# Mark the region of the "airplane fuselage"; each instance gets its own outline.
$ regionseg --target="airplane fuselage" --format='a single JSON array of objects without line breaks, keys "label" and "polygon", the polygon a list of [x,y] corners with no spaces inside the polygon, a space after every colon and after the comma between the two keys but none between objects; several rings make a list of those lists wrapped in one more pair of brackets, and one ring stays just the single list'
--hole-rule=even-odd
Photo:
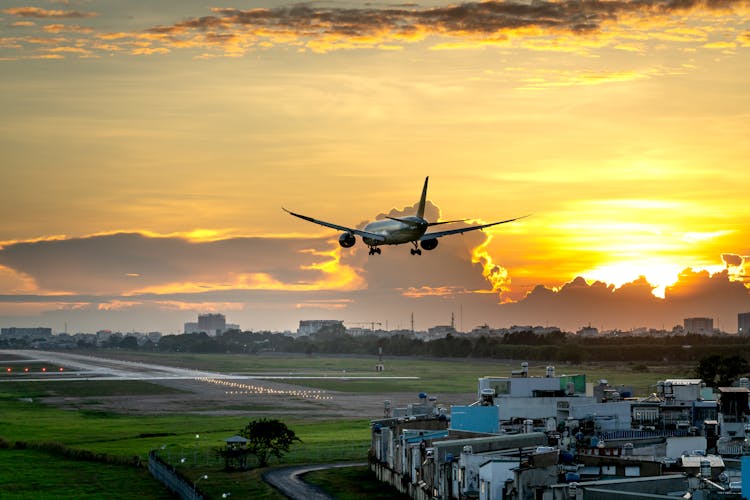
[{"label": "airplane fuselage", "polygon": [[372,222],[366,225],[364,230],[317,219],[283,209],[293,216],[315,224],[334,229],[341,232],[338,241],[340,246],[344,248],[350,248],[356,244],[356,236],[361,237],[365,245],[369,246],[369,255],[381,254],[380,246],[410,243],[414,246],[410,251],[412,255],[422,255],[422,249],[429,251],[434,250],[438,245],[438,239],[446,236],[478,230],[514,221],[519,218],[440,231],[426,232],[429,227],[438,225],[465,222],[465,219],[429,223],[424,217],[428,182],[428,176],[424,182],[420,199],[416,211],[416,216],[395,217],[387,216],[383,219]]},{"label": "airplane fuselage", "polygon": [[371,247],[382,245],[394,245],[418,241],[425,233],[428,227],[428,222],[423,218],[415,216],[400,217],[401,220],[387,219],[380,220],[369,223],[363,230],[370,233],[378,234],[384,237],[384,241],[379,241],[367,237],[363,237],[363,242],[367,245]]}]

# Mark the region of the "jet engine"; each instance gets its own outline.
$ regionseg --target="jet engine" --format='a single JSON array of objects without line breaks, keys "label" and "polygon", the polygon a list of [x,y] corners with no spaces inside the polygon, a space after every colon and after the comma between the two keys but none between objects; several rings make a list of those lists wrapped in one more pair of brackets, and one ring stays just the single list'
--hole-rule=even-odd
[{"label": "jet engine", "polygon": [[433,238],[431,239],[427,239],[420,242],[421,247],[425,250],[431,250],[435,249],[438,245],[438,240],[437,238]]},{"label": "jet engine", "polygon": [[352,247],[356,242],[355,236],[351,232],[346,232],[341,234],[339,238],[339,243],[341,247],[348,248]]}]

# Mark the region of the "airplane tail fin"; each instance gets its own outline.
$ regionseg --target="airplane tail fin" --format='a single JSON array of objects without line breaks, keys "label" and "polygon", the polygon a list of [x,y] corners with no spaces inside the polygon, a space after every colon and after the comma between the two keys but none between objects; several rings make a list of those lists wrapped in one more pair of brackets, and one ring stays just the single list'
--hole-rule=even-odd
[{"label": "airplane tail fin", "polygon": [[426,199],[428,184],[429,177],[426,177],[425,180],[420,200],[418,207],[416,216],[424,219],[424,213],[425,209]]}]

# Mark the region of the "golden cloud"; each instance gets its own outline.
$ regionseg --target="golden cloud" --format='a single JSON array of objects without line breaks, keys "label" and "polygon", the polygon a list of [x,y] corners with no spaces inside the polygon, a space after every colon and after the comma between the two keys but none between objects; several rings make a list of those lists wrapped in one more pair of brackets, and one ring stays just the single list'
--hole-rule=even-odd
[{"label": "golden cloud", "polygon": [[92,12],[69,11],[61,10],[52,10],[35,7],[16,7],[4,9],[2,12],[11,16],[35,18],[84,18],[97,16],[99,14]]},{"label": "golden cloud", "polygon": [[[98,33],[81,41],[95,49],[113,52],[112,46],[94,45],[94,38],[124,45],[119,49],[137,55],[166,54],[175,49],[201,49],[197,57],[204,58],[213,56],[238,57],[249,51],[284,45],[323,54],[335,50],[400,50],[406,45],[435,39],[429,48],[443,50],[504,46],[520,47],[531,50],[576,52],[585,55],[591,50],[607,47],[630,51],[644,51],[632,41],[661,41],[688,44],[701,43],[704,49],[732,49],[737,42],[707,42],[709,34],[719,32],[728,33],[749,8],[749,0],[687,0],[682,2],[593,0],[585,2],[541,0],[529,3],[490,0],[429,8],[403,7],[373,8],[330,8],[307,5],[255,9],[211,8],[211,15],[187,18],[171,24],[159,25],[136,32]],[[4,9],[8,15],[31,18],[62,18],[93,17],[95,13],[27,7]],[[86,27],[66,27],[56,24],[41,28],[48,32],[74,32],[82,36],[92,32]],[[152,45],[132,46],[136,40],[150,40]]]}]

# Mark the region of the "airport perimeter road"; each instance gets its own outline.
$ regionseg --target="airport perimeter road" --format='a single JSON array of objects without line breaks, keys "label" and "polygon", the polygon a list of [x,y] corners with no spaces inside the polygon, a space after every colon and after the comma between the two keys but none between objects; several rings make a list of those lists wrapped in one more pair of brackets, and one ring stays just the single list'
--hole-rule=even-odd
[{"label": "airport perimeter road", "polygon": [[263,474],[263,479],[280,491],[291,500],[332,500],[332,497],[316,486],[305,482],[301,476],[309,472],[325,469],[334,468],[351,467],[367,465],[365,462],[357,463],[349,463],[324,464],[287,467],[272,469]]}]

